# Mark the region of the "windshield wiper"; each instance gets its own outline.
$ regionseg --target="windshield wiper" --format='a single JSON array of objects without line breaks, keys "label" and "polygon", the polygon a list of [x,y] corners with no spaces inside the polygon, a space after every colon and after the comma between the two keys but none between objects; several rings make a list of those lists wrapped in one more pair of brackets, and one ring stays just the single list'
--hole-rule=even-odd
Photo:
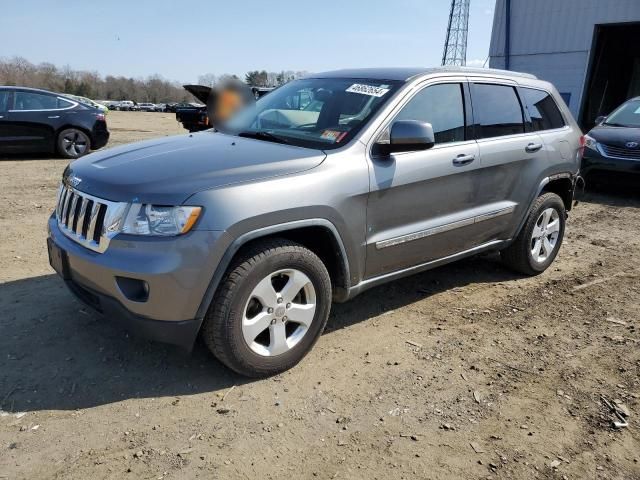
[{"label": "windshield wiper", "polygon": [[244,131],[236,134],[241,137],[250,138],[269,141],[277,143],[286,144],[290,144],[290,142],[283,138],[266,131]]}]

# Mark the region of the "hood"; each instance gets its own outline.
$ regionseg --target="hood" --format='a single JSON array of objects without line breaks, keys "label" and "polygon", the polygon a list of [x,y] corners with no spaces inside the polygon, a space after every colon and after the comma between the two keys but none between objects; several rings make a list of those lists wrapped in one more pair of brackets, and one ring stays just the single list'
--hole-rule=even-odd
[{"label": "hood", "polygon": [[211,92],[211,87],[200,85],[183,85],[183,88],[189,92],[203,104],[207,104],[210,92]]},{"label": "hood", "polygon": [[326,156],[322,151],[217,133],[210,130],[198,133],[157,139],[121,146],[90,154],[71,163],[65,173],[65,177],[73,177],[71,183],[79,190],[106,200],[174,205],[182,204],[191,194],[204,190],[242,182],[253,181],[300,172],[313,168],[320,164]]},{"label": "hood", "polygon": [[637,142],[640,146],[640,128],[626,127],[620,127],[604,125],[598,125],[587,134],[600,143],[619,147],[626,148],[626,143],[631,142]]}]

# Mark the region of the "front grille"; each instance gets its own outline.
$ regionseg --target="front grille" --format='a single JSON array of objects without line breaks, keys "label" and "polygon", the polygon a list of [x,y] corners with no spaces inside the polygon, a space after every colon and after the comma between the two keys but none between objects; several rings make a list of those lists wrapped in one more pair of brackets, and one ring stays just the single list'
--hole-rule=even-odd
[{"label": "front grille", "polygon": [[68,186],[63,185],[60,189],[55,213],[59,229],[69,238],[91,250],[102,253],[107,249],[110,239],[118,232],[115,230],[111,231],[109,227],[115,219],[120,216],[124,208],[125,204],[105,200],[92,196]]},{"label": "front grille", "polygon": [[600,144],[603,152],[605,156],[624,159],[640,160],[640,148],[632,149],[624,147],[615,146],[604,144]]}]

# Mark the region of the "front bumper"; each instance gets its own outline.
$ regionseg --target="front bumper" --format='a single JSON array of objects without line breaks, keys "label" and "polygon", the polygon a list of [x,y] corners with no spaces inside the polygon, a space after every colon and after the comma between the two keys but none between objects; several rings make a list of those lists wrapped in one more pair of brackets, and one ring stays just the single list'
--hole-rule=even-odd
[{"label": "front bumper", "polygon": [[[53,215],[48,221],[49,241],[64,253],[65,273],[63,277],[70,290],[84,303],[103,314],[107,318],[123,324],[129,330],[149,339],[179,345],[188,349],[192,346],[201,325],[202,317],[198,312],[214,272],[226,248],[221,239],[225,232],[209,231],[193,231],[183,236],[166,238],[150,238],[119,235],[112,239],[105,253],[98,253],[84,247],[65,236],[58,227],[56,219]],[[145,298],[137,298],[126,286],[130,281],[143,282],[148,286],[148,293]]]},{"label": "front bumper", "polygon": [[636,173],[640,174],[640,161],[638,160],[628,159],[609,157],[602,154],[591,149],[585,148],[581,166],[581,175],[585,177],[591,173],[602,171],[626,173]]}]

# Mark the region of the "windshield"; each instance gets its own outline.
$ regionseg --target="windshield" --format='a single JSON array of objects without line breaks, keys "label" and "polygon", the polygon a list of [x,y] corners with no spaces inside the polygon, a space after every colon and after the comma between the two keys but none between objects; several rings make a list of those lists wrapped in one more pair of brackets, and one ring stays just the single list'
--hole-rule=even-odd
[{"label": "windshield", "polygon": [[606,125],[629,127],[640,128],[640,99],[636,100],[632,100],[627,102],[622,105],[610,115],[609,115],[604,123]]},{"label": "windshield", "polygon": [[305,79],[293,81],[279,88],[259,99],[256,104],[241,111],[220,129],[226,133],[304,147],[323,149],[337,148],[349,142],[374,114],[398,89],[402,82],[386,80],[331,78]]}]

